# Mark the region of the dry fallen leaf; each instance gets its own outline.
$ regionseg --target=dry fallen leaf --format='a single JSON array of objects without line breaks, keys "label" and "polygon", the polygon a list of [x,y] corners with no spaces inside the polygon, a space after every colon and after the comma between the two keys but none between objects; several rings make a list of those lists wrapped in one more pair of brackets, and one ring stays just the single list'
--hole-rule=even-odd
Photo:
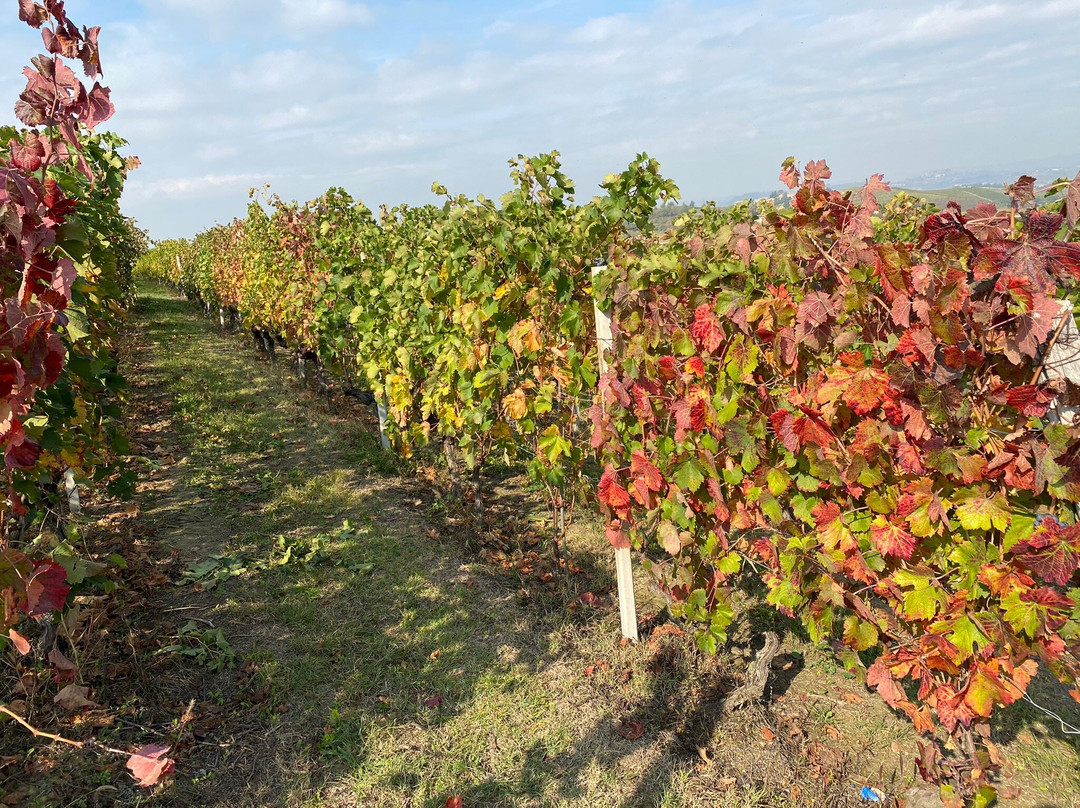
[{"label": "dry fallen leaf", "polygon": [[48,653],[48,659],[59,672],[74,674],[78,671],[78,667],[66,657],[55,647]]},{"label": "dry fallen leaf", "polygon": [[771,729],[766,726],[762,726],[760,729],[762,737],[765,741],[770,742],[775,741],[776,735]]},{"label": "dry fallen leaf", "polygon": [[77,710],[85,708],[91,708],[99,706],[97,703],[89,699],[89,688],[73,684],[69,684],[58,692],[53,701],[68,710]]},{"label": "dry fallen leaf", "polygon": [[132,754],[126,765],[140,786],[148,787],[156,784],[163,777],[174,770],[175,764],[173,760],[165,756],[171,747],[164,745],[148,745],[142,747]]},{"label": "dry fallen leaf", "polygon": [[616,728],[616,732],[622,737],[628,740],[637,740],[643,736],[643,723],[639,721],[623,722]]}]

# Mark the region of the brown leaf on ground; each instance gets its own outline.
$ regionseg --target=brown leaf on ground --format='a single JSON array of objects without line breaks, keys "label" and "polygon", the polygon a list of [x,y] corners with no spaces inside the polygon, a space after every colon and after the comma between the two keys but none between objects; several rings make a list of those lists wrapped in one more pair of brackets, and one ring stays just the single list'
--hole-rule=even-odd
[{"label": "brown leaf on ground", "polygon": [[652,632],[652,637],[657,637],[669,635],[672,636],[684,636],[685,632],[677,626],[671,623],[667,623],[657,627]]},{"label": "brown leaf on ground", "polygon": [[54,647],[49,653],[47,658],[52,665],[57,669],[58,673],[71,674],[73,676],[79,670],[77,665],[67,658],[64,654]]},{"label": "brown leaf on ground", "polygon": [[760,729],[762,737],[766,741],[770,743],[776,739],[776,734],[769,728],[763,725]]},{"label": "brown leaf on ground", "polygon": [[627,740],[637,740],[643,736],[644,731],[642,722],[639,721],[623,722],[616,729],[616,733]]},{"label": "brown leaf on ground", "polygon": [[89,699],[89,688],[73,684],[69,684],[57,693],[53,701],[65,709],[70,710],[98,707],[97,703]]}]

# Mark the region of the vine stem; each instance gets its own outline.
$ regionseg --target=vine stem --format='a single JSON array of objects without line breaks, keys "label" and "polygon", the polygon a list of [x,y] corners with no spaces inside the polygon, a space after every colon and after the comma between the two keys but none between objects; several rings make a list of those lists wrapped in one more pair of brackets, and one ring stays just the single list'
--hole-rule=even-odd
[{"label": "vine stem", "polygon": [[[36,728],[4,704],[0,704],[0,713],[7,715],[13,719],[36,737],[44,738],[82,749],[86,747],[87,743],[66,738],[60,735],[47,732]],[[130,755],[128,751],[100,745],[100,748],[112,753],[123,755]]]}]

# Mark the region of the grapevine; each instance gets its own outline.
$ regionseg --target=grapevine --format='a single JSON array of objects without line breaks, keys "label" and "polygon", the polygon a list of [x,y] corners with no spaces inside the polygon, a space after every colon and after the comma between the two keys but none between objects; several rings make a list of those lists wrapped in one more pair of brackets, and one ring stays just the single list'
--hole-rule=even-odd
[{"label": "grapevine", "polygon": [[[133,294],[132,267],[146,245],[145,234],[119,212],[118,202],[126,175],[139,161],[119,155],[125,142],[114,135],[93,131],[114,114],[109,92],[100,82],[99,28],[77,28],[67,16],[62,1],[19,0],[19,18],[40,32],[47,54],[37,56],[24,72],[28,82],[15,107],[16,117],[29,129],[0,128],[0,279],[4,300],[4,328],[0,336],[0,441],[3,445],[5,490],[0,507],[0,589],[5,605],[1,629],[19,657],[31,654],[31,641],[19,630],[22,623],[49,627],[75,590],[95,584],[102,567],[79,558],[72,546],[78,527],[64,518],[79,485],[107,481],[110,493],[123,494],[132,488],[132,475],[119,473],[117,458],[127,450],[120,427],[123,381],[117,373],[113,339]],[[144,785],[151,785],[173,767],[165,748],[145,747],[130,756],[128,765]],[[88,745],[38,730],[5,704],[0,712],[37,735],[76,746]],[[86,87],[64,60],[78,60],[93,86]],[[51,663],[65,659],[55,644],[45,650]]]},{"label": "grapevine", "polygon": [[[679,614],[699,625],[699,647],[716,653],[735,615],[729,591],[741,575],[763,579],[774,607],[803,621],[812,640],[833,645],[841,661],[926,734],[943,728],[965,756],[947,761],[924,749],[919,766],[953,800],[986,792],[996,763],[984,729],[994,710],[1020,699],[1040,664],[1067,683],[1076,683],[1080,650],[1080,524],[1080,435],[1067,414],[1076,393],[1046,369],[1045,358],[1080,275],[1080,246],[1074,241],[1080,202],[1080,177],[1049,187],[1052,203],[1038,207],[1031,177],[1010,185],[1011,208],[937,209],[902,194],[879,205],[889,186],[877,175],[856,192],[830,190],[827,164],[785,162],[780,179],[792,191],[790,210],[767,201],[691,210],[666,233],[653,234],[648,219],[658,203],[679,193],[645,154],[604,182],[604,195],[580,205],[555,153],[511,161],[512,188],[498,201],[455,196],[436,183],[443,204],[372,211],[337,188],[308,204],[255,200],[246,219],[149,252],[140,270],[210,305],[232,307],[247,327],[269,333],[351,380],[362,380],[387,408],[396,449],[406,454],[434,441],[475,477],[492,457],[525,463],[547,495],[558,538],[594,457],[601,465],[595,490],[611,544],[635,547]],[[598,378],[592,303],[613,310],[616,341],[609,372]],[[594,284],[591,268],[598,259],[608,264]]]}]

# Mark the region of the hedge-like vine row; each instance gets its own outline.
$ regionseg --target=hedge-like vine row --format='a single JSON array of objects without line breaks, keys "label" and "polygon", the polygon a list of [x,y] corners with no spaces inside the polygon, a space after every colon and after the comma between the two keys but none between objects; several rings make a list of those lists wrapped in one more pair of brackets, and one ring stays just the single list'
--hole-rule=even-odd
[{"label": "hedge-like vine row", "polygon": [[[780,178],[793,193],[790,210],[763,203],[696,209],[656,236],[647,220],[657,203],[678,193],[645,155],[604,183],[605,195],[579,206],[554,154],[512,161],[514,188],[497,203],[447,195],[442,206],[384,208],[378,217],[337,189],[306,205],[252,203],[247,219],[151,250],[139,268],[205,302],[235,309],[248,327],[269,330],[347,374],[362,376],[389,406],[398,444],[405,450],[438,437],[460,448],[469,469],[498,454],[526,460],[557,508],[570,497],[590,454],[604,465],[597,492],[613,545],[638,547],[679,613],[701,624],[700,647],[714,652],[734,615],[727,590],[735,575],[761,575],[776,608],[801,617],[815,641],[833,641],[842,660],[925,732],[940,724],[970,753],[955,765],[924,757],[923,772],[970,796],[985,788],[994,762],[975,746],[971,728],[1022,695],[1039,662],[1065,681],[1076,681],[1080,651],[1080,524],[1080,431],[1054,414],[1076,392],[1042,366],[1070,306],[1061,304],[1080,276],[1080,246],[1076,242],[1080,179],[1054,184],[1051,203],[1038,209],[1031,177],[1011,185],[1012,209],[937,210],[900,194],[882,208],[876,196],[889,188],[877,175],[856,193],[828,190],[826,164],[786,162]],[[613,309],[616,343],[609,372],[598,379],[592,312],[594,299]],[[608,261],[594,289],[591,267],[596,257]]]},{"label": "hedge-like vine row", "polygon": [[[133,490],[134,474],[122,471],[120,459],[128,450],[121,426],[124,381],[117,372],[115,337],[126,307],[133,299],[132,271],[136,260],[147,246],[145,234],[119,211],[119,200],[127,173],[139,163],[118,153],[126,142],[113,134],[94,132],[114,114],[109,91],[97,81],[101,74],[97,28],[79,28],[68,18],[62,0],[19,0],[19,18],[40,32],[45,50],[24,72],[28,83],[15,105],[16,117],[26,128],[0,127],[0,290],[4,299],[0,340],[0,445],[3,449],[3,491],[0,495],[0,596],[3,602],[0,648],[13,647],[17,658],[30,656],[36,644],[37,663],[53,666],[56,682],[70,682],[79,674],[76,666],[64,656],[52,627],[73,594],[95,587],[109,589],[106,565],[83,557],[77,521],[69,518],[79,507],[78,486],[101,484],[112,494],[124,495]],[[147,747],[130,756],[128,765],[145,786],[156,782],[172,765],[163,747]],[[82,703],[86,689],[72,682],[57,694],[57,702]],[[26,718],[2,702],[0,713],[34,731]],[[65,60],[77,60],[93,86],[86,87]]]}]

